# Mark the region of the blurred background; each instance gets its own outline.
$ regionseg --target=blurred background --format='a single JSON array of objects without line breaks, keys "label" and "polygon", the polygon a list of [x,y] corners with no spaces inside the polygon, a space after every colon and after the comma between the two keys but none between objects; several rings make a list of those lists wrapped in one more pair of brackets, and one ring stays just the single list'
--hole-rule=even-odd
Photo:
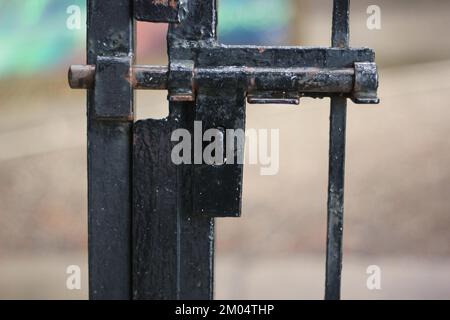
[{"label": "blurred background", "polygon": [[[343,299],[450,299],[450,40],[446,33],[450,28],[450,0],[360,0],[351,2],[351,46],[370,46],[376,51],[381,77],[380,95],[382,103],[377,106],[349,105],[348,121],[343,288]],[[0,0],[0,299],[87,299],[87,209],[85,92],[68,89],[66,73],[69,65],[85,63],[85,0]],[[275,176],[260,176],[258,166],[245,166],[243,218],[238,219],[219,219],[217,230],[216,297],[222,299],[323,299],[325,257],[328,156],[328,100],[304,99],[300,107],[263,105],[248,105],[247,128],[280,128],[280,173]],[[219,37],[221,42],[233,44],[330,46],[332,0],[220,0]],[[167,64],[165,36],[168,27],[163,24],[137,23],[138,63]],[[140,92],[136,93],[138,118],[160,118],[167,115],[166,92]],[[66,289],[66,267],[78,264],[82,270],[82,289],[70,291]],[[368,290],[366,268],[374,264],[382,268],[381,290]],[[378,5],[381,9],[381,30],[369,30],[366,26],[368,5]],[[74,5],[81,9],[81,28],[67,28],[67,22]]]}]

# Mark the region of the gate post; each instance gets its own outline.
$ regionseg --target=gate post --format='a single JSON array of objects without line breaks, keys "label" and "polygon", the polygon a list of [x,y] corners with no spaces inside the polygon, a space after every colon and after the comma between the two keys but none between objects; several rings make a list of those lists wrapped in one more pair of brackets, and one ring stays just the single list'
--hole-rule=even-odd
[{"label": "gate post", "polygon": [[133,119],[133,92],[130,83],[123,79],[133,61],[134,47],[134,25],[132,17],[132,0],[87,0],[87,63],[96,66],[96,87],[88,91],[87,126],[88,152],[88,238],[89,260],[89,299],[130,299],[131,293],[131,142]]}]

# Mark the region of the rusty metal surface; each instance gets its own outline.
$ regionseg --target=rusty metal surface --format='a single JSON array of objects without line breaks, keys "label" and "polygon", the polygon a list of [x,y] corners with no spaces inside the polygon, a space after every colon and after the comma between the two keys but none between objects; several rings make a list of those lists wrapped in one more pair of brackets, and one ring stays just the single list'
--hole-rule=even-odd
[{"label": "rusty metal surface", "polygon": [[[268,97],[272,95],[283,102],[282,95],[287,92],[292,96],[296,95],[296,101],[301,97],[308,97],[321,98],[342,95],[353,99],[355,103],[378,103],[377,92],[378,83],[377,68],[373,62],[355,62],[353,67],[284,67],[259,67],[237,66],[203,67],[195,67],[192,61],[178,61],[171,64],[170,68],[162,66],[131,66],[129,76],[125,69],[123,78],[131,81],[133,89],[162,90],[169,90],[169,101],[194,101],[199,88],[208,88],[212,90],[223,87],[234,86],[242,88],[246,95],[251,95],[251,100],[256,96]],[[85,66],[74,65],[69,70],[69,82],[74,89],[94,88],[95,82],[96,67],[91,65]],[[110,83],[108,77],[104,83]],[[366,57],[370,57],[370,51]]]},{"label": "rusty metal surface", "polygon": [[70,88],[75,89],[93,89],[95,84],[95,65],[72,65],[69,69],[68,76],[68,80]]}]

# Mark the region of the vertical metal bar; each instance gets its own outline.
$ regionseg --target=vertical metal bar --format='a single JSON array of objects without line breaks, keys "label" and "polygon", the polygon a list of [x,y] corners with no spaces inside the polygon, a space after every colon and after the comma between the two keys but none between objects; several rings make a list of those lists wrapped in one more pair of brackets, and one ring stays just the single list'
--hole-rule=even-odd
[{"label": "vertical metal bar", "polygon": [[[131,260],[130,256],[131,210],[131,132],[133,119],[99,120],[94,113],[97,108],[107,109],[108,105],[91,90],[88,94],[88,126],[87,130],[88,140],[88,217],[89,277],[90,299],[130,299],[130,280]],[[87,59],[88,64],[96,64],[98,56],[125,57],[132,56],[134,49],[134,24],[133,26],[131,0],[88,0]],[[130,91],[125,99],[132,109],[133,95]]]},{"label": "vertical metal bar", "polygon": [[350,0],[334,0],[333,9],[332,34],[332,46],[340,48],[347,48],[349,45],[349,20],[350,4]]},{"label": "vertical metal bar", "polygon": [[[195,200],[193,184],[194,174],[193,166],[179,170],[181,177],[182,196],[185,200],[178,210],[178,237],[179,241],[178,252],[178,299],[192,299],[196,300],[203,299],[213,299],[214,293],[214,263],[215,241],[215,219],[211,217],[200,215],[192,211],[194,207],[193,201]],[[188,0],[187,5],[187,13],[180,25],[171,25],[169,29],[169,61],[188,59],[195,57],[198,46],[194,41],[200,43],[210,43],[217,40],[217,5],[216,0]],[[190,126],[189,130],[193,135],[195,115],[199,102],[193,103],[170,102],[171,113],[180,115],[180,123],[186,122]],[[182,208],[187,206],[190,208]]]},{"label": "vertical metal bar", "polygon": [[[342,260],[343,225],[344,205],[345,154],[346,130],[346,120],[347,102],[345,97],[333,97],[331,100],[330,123],[329,171],[328,200],[327,243],[325,300],[336,300],[340,299],[341,282]],[[349,43],[349,14],[350,0],[334,0],[333,13],[333,21],[332,46],[341,48],[348,47]]]}]

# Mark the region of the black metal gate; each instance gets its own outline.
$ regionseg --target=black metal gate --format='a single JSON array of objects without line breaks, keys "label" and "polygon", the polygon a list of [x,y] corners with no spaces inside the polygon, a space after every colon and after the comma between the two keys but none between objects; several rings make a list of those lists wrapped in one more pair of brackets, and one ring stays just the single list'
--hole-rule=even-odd
[{"label": "black metal gate", "polygon": [[[332,48],[227,46],[217,43],[216,25],[217,21],[216,0],[88,0],[88,65],[72,66],[69,73],[71,87],[88,89],[89,264],[90,282],[90,298],[97,299],[213,299],[214,219],[218,217],[239,217],[241,210],[243,165],[236,161],[244,150],[240,149],[222,166],[205,163],[176,165],[171,159],[172,142],[171,135],[175,129],[184,129],[193,134],[195,121],[201,121],[203,132],[209,129],[245,129],[245,103],[265,103],[298,104],[301,97],[331,97],[326,280],[325,299],[340,299],[344,197],[344,170],[347,97],[358,103],[378,103],[377,93],[378,79],[373,50],[365,48],[349,48],[349,0],[334,0]],[[170,23],[168,38],[169,66],[139,66],[134,64],[134,19],[144,21]],[[133,89],[168,90],[169,116],[162,120],[147,120],[134,122]]]}]

